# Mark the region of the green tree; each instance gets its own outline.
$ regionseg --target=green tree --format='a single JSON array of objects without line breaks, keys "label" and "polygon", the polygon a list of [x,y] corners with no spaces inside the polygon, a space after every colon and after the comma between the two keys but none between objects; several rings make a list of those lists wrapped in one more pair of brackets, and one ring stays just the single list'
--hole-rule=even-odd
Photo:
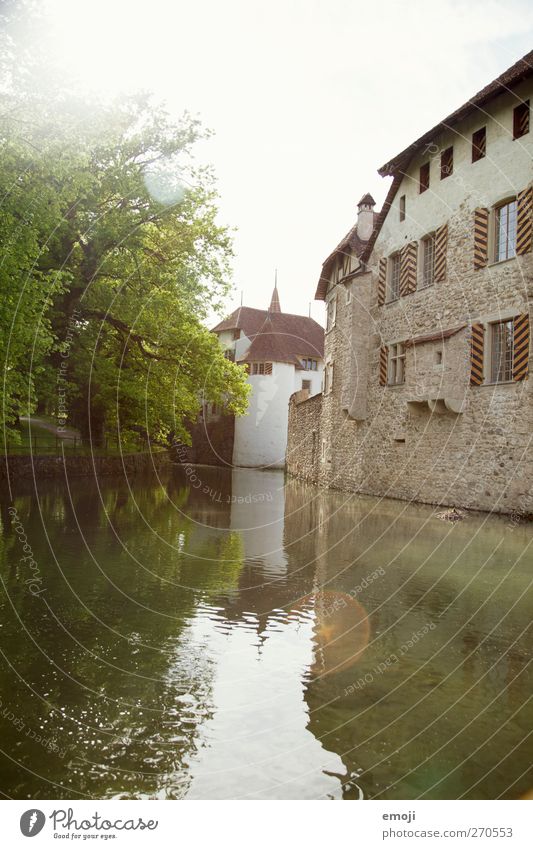
[{"label": "green tree", "polygon": [[247,388],[244,370],[225,359],[216,340],[202,324],[209,312],[219,309],[229,290],[231,244],[228,230],[217,223],[216,194],[212,172],[194,166],[193,147],[203,132],[198,122],[187,116],[175,121],[145,93],[108,104],[83,101],[63,89],[54,94],[36,80],[34,72],[14,70],[14,59],[3,68],[3,93],[0,103],[0,191],[17,208],[0,219],[4,258],[0,280],[5,307],[0,320],[7,347],[2,349],[4,381],[3,417],[13,423],[18,413],[36,401],[50,413],[66,412],[69,421],[98,444],[111,429],[125,436],[141,430],[160,440],[172,433],[187,442],[186,421],[196,417],[203,398],[225,405],[229,412],[245,411]]}]

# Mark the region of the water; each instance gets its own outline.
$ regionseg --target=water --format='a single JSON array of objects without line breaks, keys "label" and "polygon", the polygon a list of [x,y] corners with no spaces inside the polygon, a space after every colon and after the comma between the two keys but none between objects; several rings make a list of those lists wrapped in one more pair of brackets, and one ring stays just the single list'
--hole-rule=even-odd
[{"label": "water", "polygon": [[312,799],[517,798],[532,786],[530,730],[532,714],[530,657],[531,526],[474,513],[455,525],[437,519],[433,508],[329,492],[283,478],[282,472],[230,471],[199,467],[191,474],[173,467],[160,478],[91,481],[76,479],[20,487],[2,504],[0,656],[0,792],[13,798],[287,798]]}]

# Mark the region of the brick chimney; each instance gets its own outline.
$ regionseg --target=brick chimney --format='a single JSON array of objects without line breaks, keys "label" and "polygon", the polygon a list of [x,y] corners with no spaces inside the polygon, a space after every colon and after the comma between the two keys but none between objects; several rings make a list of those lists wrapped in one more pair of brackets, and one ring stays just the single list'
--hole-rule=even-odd
[{"label": "brick chimney", "polygon": [[361,199],[358,204],[357,233],[358,237],[363,241],[368,241],[374,228],[374,210],[375,202],[371,195],[367,193]]}]

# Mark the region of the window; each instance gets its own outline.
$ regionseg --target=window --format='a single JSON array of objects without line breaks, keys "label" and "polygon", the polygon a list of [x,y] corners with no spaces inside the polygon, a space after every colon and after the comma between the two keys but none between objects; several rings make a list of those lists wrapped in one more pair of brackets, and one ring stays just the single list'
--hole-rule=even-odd
[{"label": "window", "polygon": [[226,349],[224,352],[224,357],[228,360],[232,362],[236,361],[235,360],[235,353],[233,349]]},{"label": "window", "polygon": [[330,330],[335,326],[336,314],[336,295],[329,300],[327,307],[327,324],[326,331]]},{"label": "window", "polygon": [[405,383],[405,347],[403,342],[390,345],[389,350],[389,366],[388,381],[389,385],[397,385]]},{"label": "window", "polygon": [[529,132],[530,112],[529,99],[513,109],[513,139],[518,139],[525,135]]},{"label": "window", "polygon": [[430,286],[434,283],[435,251],[435,237],[433,233],[422,240],[422,277],[421,286],[422,288]]},{"label": "window", "polygon": [[326,462],[327,452],[327,444],[326,440],[322,439],[321,454],[321,461],[322,463]]},{"label": "window", "polygon": [[302,380],[302,390],[306,390],[310,391],[311,389],[311,380]]},{"label": "window", "polygon": [[399,298],[400,290],[400,254],[396,253],[390,259],[390,270],[389,293],[389,300],[395,300]]},{"label": "window", "polygon": [[473,163],[485,157],[486,155],[486,127],[482,127],[473,133],[472,138],[472,161]]},{"label": "window", "polygon": [[516,237],[517,215],[517,206],[516,199],[514,199],[496,208],[495,213],[495,247],[494,258],[496,262],[506,260],[516,255]]},{"label": "window", "polygon": [[513,347],[514,325],[513,319],[503,321],[495,323],[490,325],[490,379],[492,383],[505,382],[513,380]]},{"label": "window", "polygon": [[346,288],[346,304],[350,304],[351,302],[352,296],[351,287],[349,284]]},{"label": "window", "polygon": [[443,361],[443,354],[442,350],[436,350],[435,353],[435,364],[438,365],[442,365]]},{"label": "window", "polygon": [[308,358],[301,359],[302,368],[305,370],[317,371],[318,365],[317,360]]},{"label": "window", "polygon": [[404,221],[406,216],[406,196],[402,195],[399,202],[400,204],[400,208],[399,206],[400,211],[399,213],[400,221]]},{"label": "window", "polygon": [[420,167],[419,180],[419,193],[423,193],[429,188],[430,182],[430,163],[428,162]]},{"label": "window", "polygon": [[272,375],[272,362],[255,362],[250,364],[249,374],[254,375]]},{"label": "window", "polygon": [[233,332],[233,340],[238,340],[240,337],[241,332],[240,329],[235,329]]},{"label": "window", "polygon": [[324,395],[327,395],[331,393],[333,388],[333,380],[334,366],[333,362],[328,362],[325,367],[324,376]]},{"label": "window", "polygon": [[453,147],[450,147],[441,152],[441,180],[445,179],[453,173]]}]

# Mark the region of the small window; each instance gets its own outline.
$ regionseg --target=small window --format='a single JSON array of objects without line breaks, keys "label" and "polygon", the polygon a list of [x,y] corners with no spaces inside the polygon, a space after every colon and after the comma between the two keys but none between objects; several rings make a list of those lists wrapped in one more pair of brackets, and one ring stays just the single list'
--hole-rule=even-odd
[{"label": "small window", "polygon": [[422,277],[421,286],[422,288],[430,286],[434,283],[435,251],[435,237],[433,233],[422,240]]},{"label": "small window", "polygon": [[350,304],[351,302],[352,296],[351,287],[349,284],[346,288],[346,304]]},{"label": "small window", "polygon": [[389,368],[388,381],[389,385],[399,385],[405,383],[405,348],[404,343],[397,343],[389,346]]},{"label": "small window", "polygon": [[233,340],[238,340],[240,337],[241,332],[240,329],[235,329],[233,332]]},{"label": "small window", "polygon": [[318,365],[317,360],[309,358],[304,358],[301,360],[302,368],[305,370],[317,371]]},{"label": "small window", "polygon": [[302,380],[302,390],[306,390],[310,391],[311,389],[311,380]]},{"label": "small window", "polygon": [[512,319],[495,323],[490,325],[490,346],[491,382],[495,383],[512,381],[513,377],[513,351],[514,321]]},{"label": "small window", "polygon": [[495,253],[494,258],[496,262],[510,259],[516,255],[517,204],[515,199],[496,208],[495,213]]},{"label": "small window", "polygon": [[530,110],[529,99],[513,109],[513,139],[517,139],[529,133],[530,115]]},{"label": "small window", "polygon": [[336,295],[329,300],[327,307],[327,325],[326,330],[328,331],[332,329],[335,325],[336,317]]},{"label": "small window", "polygon": [[390,269],[389,292],[389,300],[393,301],[399,298],[400,290],[400,254],[396,253],[390,257]]},{"label": "small window", "polygon": [[327,395],[331,393],[333,388],[333,382],[334,366],[333,362],[328,362],[325,367],[324,376],[324,395]]},{"label": "small window", "polygon": [[435,355],[435,361],[436,365],[442,365],[443,361],[443,354],[442,350],[436,350]]},{"label": "small window", "polygon": [[264,375],[265,373],[265,363],[260,363],[254,362],[253,364],[252,362],[252,367],[251,374],[254,375]]},{"label": "small window", "polygon": [[419,180],[419,193],[422,193],[429,189],[430,183],[430,164],[431,163],[427,162],[420,167]]},{"label": "small window", "polygon": [[400,198],[400,206],[399,210],[400,217],[400,221],[404,221],[406,216],[406,197],[407,196],[403,195]]},{"label": "small window", "polygon": [[482,127],[473,133],[472,138],[472,163],[478,161],[486,156],[486,127]]},{"label": "small window", "polygon": [[441,180],[445,179],[453,173],[453,147],[450,147],[441,152]]},{"label": "small window", "polygon": [[323,464],[326,460],[327,452],[327,443],[325,439],[322,440],[321,451],[321,461]]}]

